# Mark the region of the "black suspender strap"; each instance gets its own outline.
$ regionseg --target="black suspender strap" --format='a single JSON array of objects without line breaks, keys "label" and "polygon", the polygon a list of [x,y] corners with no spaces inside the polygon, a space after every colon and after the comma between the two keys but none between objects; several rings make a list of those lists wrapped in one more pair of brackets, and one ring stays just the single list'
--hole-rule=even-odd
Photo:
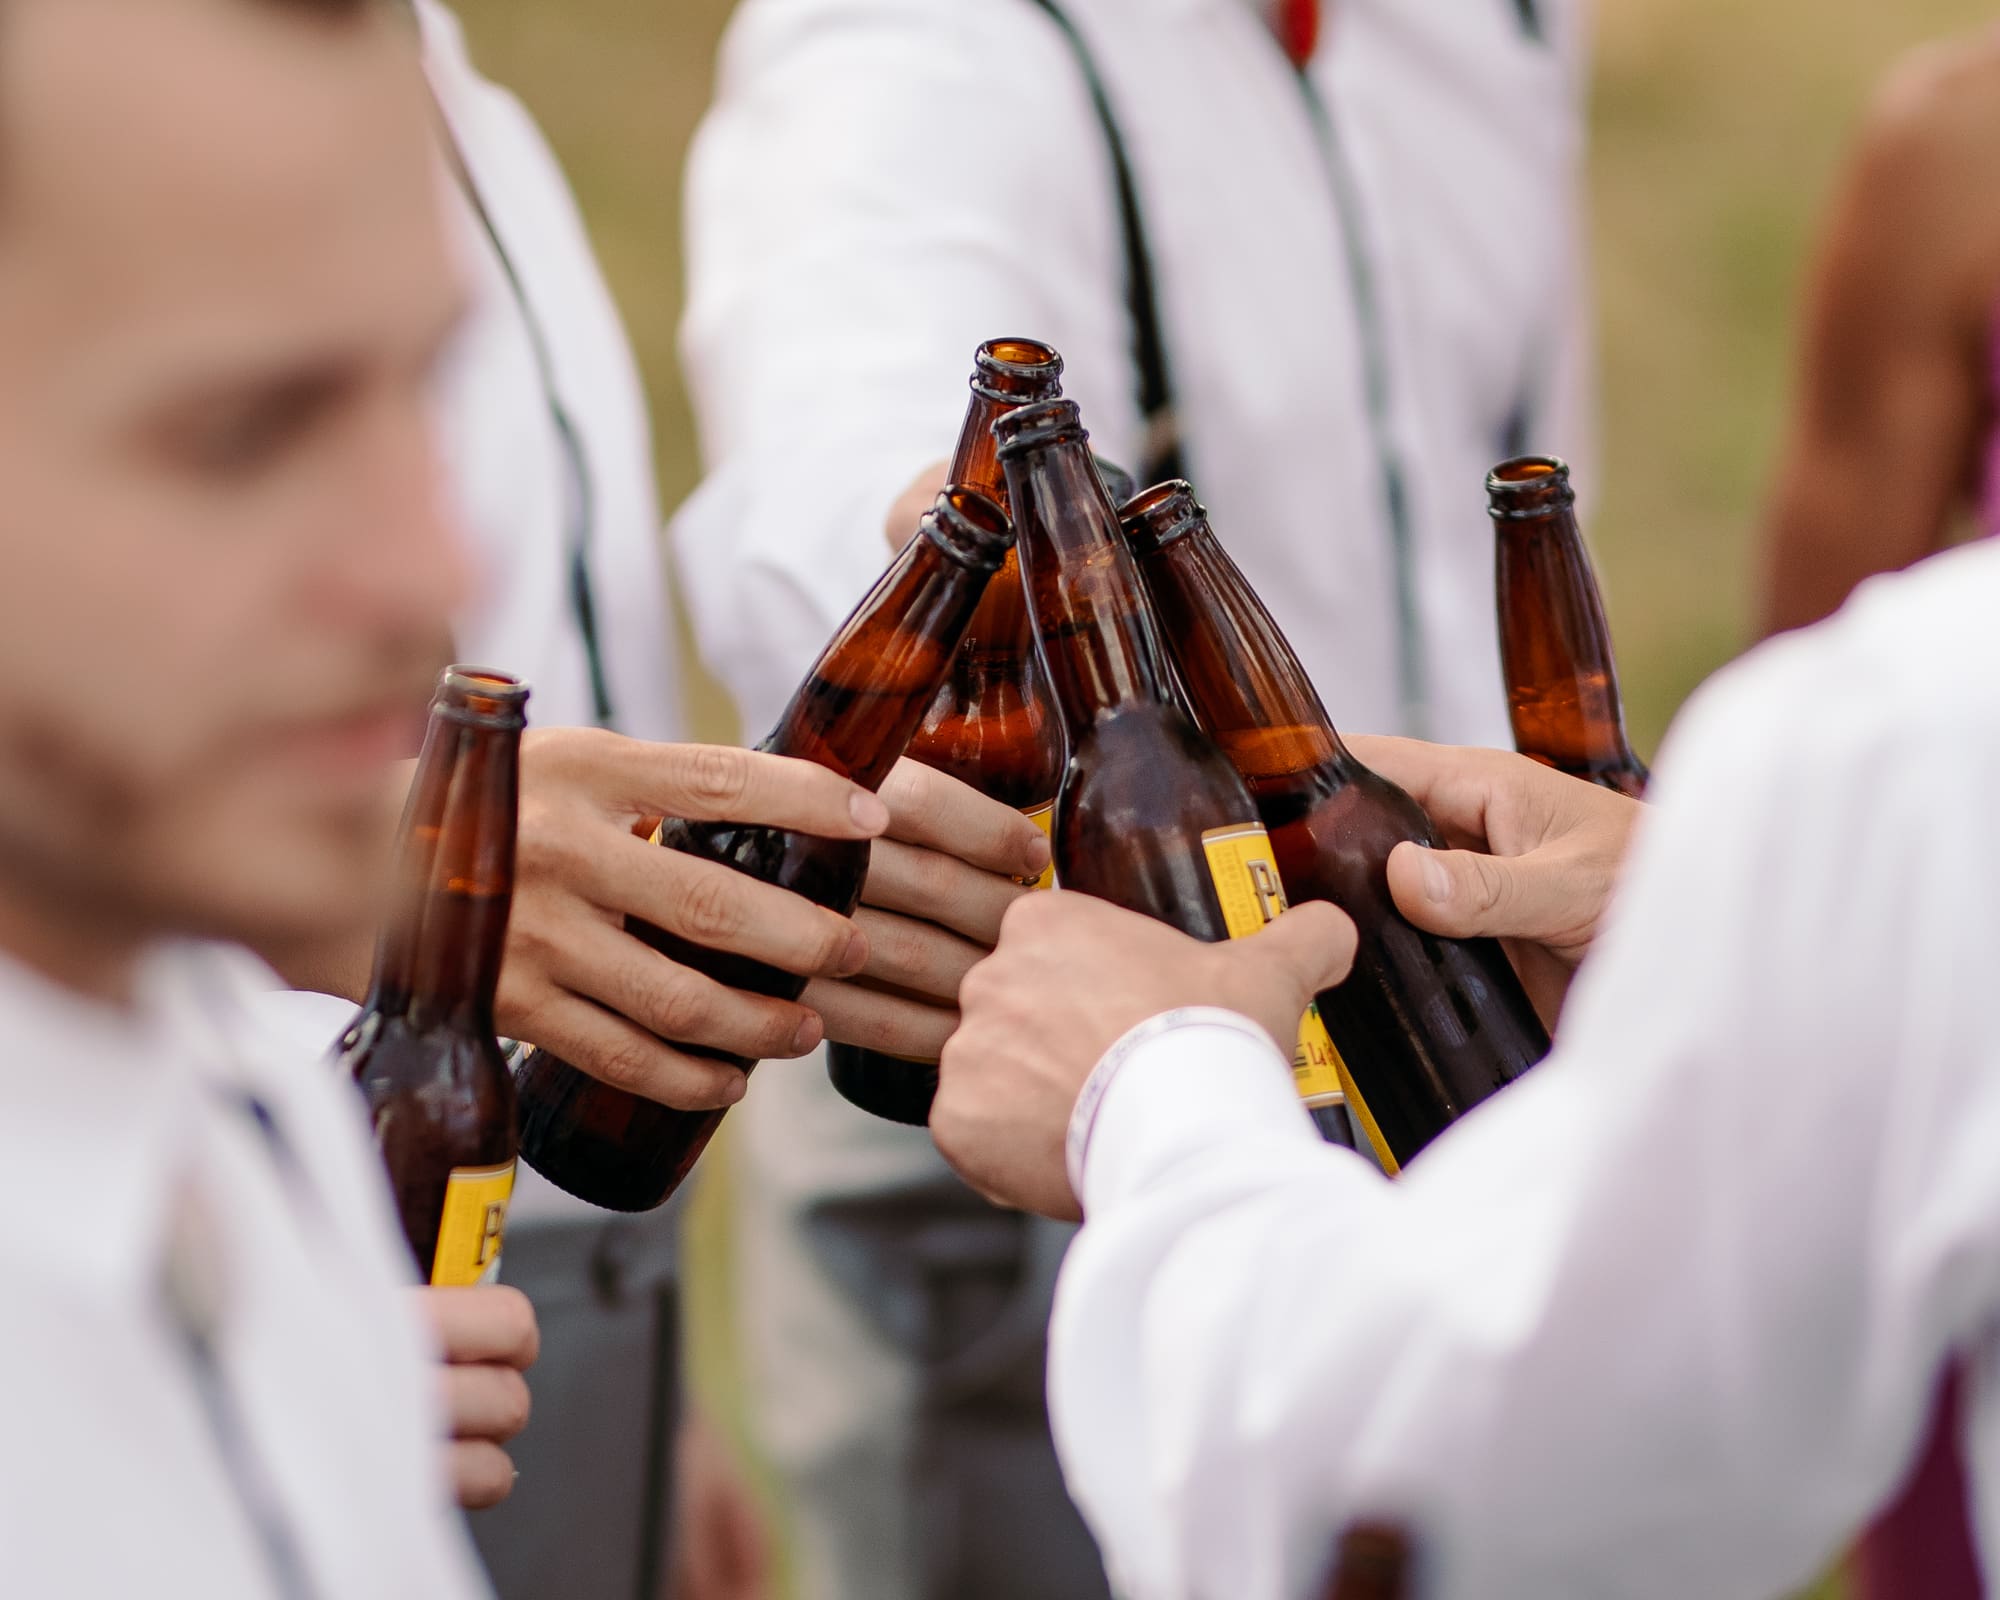
[{"label": "black suspender strap", "polygon": [[1397,673],[1404,732],[1423,738],[1430,732],[1430,706],[1417,593],[1413,526],[1405,468],[1394,430],[1391,362],[1373,253],[1362,213],[1362,199],[1331,111],[1306,70],[1298,70],[1297,79],[1317,135],[1348,269],[1349,286],[1361,347],[1365,408],[1375,452],[1384,512],[1389,527],[1397,622]]},{"label": "black suspender strap", "polygon": [[1126,264],[1127,296],[1138,385],[1138,399],[1145,432],[1140,459],[1135,464],[1141,486],[1186,476],[1174,391],[1163,335],[1152,257],[1125,139],[1088,41],[1055,0],[1030,0],[1052,19],[1075,55],[1105,137],[1114,176]]}]

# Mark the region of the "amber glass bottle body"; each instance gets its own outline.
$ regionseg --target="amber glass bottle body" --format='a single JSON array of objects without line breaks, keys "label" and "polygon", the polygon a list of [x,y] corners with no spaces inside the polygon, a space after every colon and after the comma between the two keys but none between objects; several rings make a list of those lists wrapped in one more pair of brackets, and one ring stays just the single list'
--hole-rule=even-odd
[{"label": "amber glass bottle body", "polygon": [[495,1035],[493,1009],[511,902],[518,791],[518,757],[527,691],[510,677],[455,667],[443,676],[404,820],[397,861],[397,899],[383,934],[368,1001],[337,1045],[338,1058],[363,1093],[407,1239],[424,1280],[441,1286],[477,1283],[497,1274],[516,1156],[515,1086]]}]

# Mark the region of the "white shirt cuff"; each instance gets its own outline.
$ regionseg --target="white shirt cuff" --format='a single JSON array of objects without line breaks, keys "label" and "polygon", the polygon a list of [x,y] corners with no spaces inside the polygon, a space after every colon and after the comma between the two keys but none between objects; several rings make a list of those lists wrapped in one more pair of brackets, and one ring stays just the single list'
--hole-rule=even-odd
[{"label": "white shirt cuff", "polygon": [[1298,1098],[1291,1066],[1261,1026],[1239,1013],[1211,1006],[1165,1012],[1133,1028],[1108,1050],[1082,1088],[1070,1119],[1066,1154],[1071,1184],[1088,1215],[1130,1194],[1185,1155],[1243,1133],[1299,1139],[1312,1146],[1319,1140]]}]

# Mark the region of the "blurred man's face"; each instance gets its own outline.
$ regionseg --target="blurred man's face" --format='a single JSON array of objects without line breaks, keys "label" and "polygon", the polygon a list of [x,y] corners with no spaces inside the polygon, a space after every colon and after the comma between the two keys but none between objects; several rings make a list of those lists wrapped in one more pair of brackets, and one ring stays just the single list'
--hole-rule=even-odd
[{"label": "blurred man's face", "polygon": [[250,940],[310,936],[365,913],[373,888],[384,765],[407,750],[466,578],[461,555],[439,512],[424,402],[427,372],[459,309],[434,187],[426,115],[411,45],[383,20],[325,21],[239,0],[3,0],[0,44],[0,898],[127,934],[187,931]]}]

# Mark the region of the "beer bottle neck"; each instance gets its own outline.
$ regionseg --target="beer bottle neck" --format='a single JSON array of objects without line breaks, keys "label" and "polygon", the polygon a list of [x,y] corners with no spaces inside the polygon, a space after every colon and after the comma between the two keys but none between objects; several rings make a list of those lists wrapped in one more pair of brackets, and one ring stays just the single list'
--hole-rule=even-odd
[{"label": "beer bottle neck", "polygon": [[[951,490],[826,648],[762,747],[776,753],[812,760],[871,790],[879,788],[920,727],[1005,549],[1008,525],[997,504]],[[956,502],[958,523],[947,526],[946,502]]]},{"label": "beer bottle neck", "polygon": [[[1315,689],[1285,637],[1191,500],[1191,513],[1163,540],[1155,541],[1129,511],[1127,523],[1142,572],[1196,723],[1220,744],[1246,778],[1274,777],[1350,758]],[[1143,516],[1144,499],[1134,508]]]},{"label": "beer bottle neck", "polygon": [[381,927],[365,1010],[387,1015],[400,1014],[407,1009],[415,976],[415,963],[422,914],[457,750],[450,728],[433,714],[429,722],[400,823],[388,905]]},{"label": "beer bottle neck", "polygon": [[996,682],[1017,682],[1023,675],[1033,653],[1033,631],[1017,557],[1011,551],[1007,563],[992,577],[967,628],[955,672],[965,687],[977,689]]},{"label": "beer bottle neck", "polygon": [[1005,463],[1017,519],[1020,559],[1049,684],[1073,741],[1098,719],[1127,708],[1173,704],[1165,652],[1132,557],[1119,532],[1117,516],[1083,438],[1076,435],[1037,446]]},{"label": "beer bottle neck", "polygon": [[980,346],[970,381],[971,397],[946,481],[981,493],[1011,514],[1005,476],[998,459],[994,425],[1000,418],[1023,406],[1053,400],[1061,395],[1062,359],[1051,347],[1030,339],[998,339]]},{"label": "beer bottle neck", "polygon": [[416,1027],[445,1025],[486,1038],[493,1034],[495,1001],[512,898],[518,801],[520,721],[461,720],[442,710],[438,715],[456,749],[423,900],[413,965],[408,1015]]},{"label": "beer bottle neck", "polygon": [[1016,404],[975,390],[969,405],[959,439],[949,467],[947,482],[979,491],[1006,509],[1009,505],[1004,476],[998,460],[992,425]]},{"label": "beer bottle neck", "polygon": [[1564,503],[1530,515],[1497,516],[1497,567],[1503,663],[1518,742],[1522,748],[1559,759],[1559,764],[1612,765],[1635,760],[1626,731],[1610,633],[1598,586],[1573,508]]}]

